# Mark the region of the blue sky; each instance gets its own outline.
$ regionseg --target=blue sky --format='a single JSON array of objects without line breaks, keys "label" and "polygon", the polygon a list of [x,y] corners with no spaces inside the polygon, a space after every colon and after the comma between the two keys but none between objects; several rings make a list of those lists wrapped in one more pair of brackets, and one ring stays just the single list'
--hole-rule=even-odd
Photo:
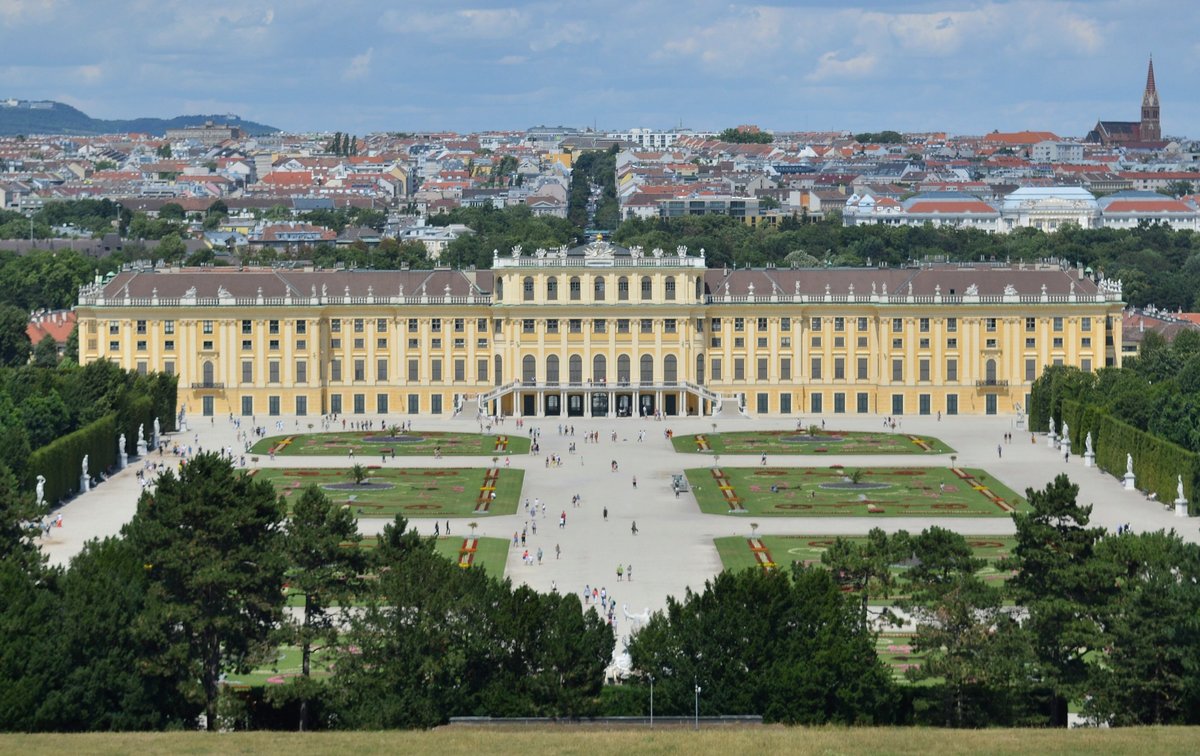
[{"label": "blue sky", "polygon": [[1137,120],[1147,57],[1154,53],[1165,134],[1200,137],[1200,3],[1190,0],[879,0],[746,3],[710,0],[506,2],[319,0],[0,0],[0,97],[57,99],[106,118],[230,112],[290,130],[452,130],[515,129],[540,124],[705,128],[754,123],[768,129],[943,130],[966,135],[999,130],[1046,129],[1068,136],[1085,134],[1098,118]]}]

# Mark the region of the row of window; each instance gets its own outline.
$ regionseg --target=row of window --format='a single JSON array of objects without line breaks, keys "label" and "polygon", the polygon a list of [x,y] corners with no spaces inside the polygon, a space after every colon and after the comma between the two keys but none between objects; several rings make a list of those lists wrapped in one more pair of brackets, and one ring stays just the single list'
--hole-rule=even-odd
[{"label": "row of window", "polygon": [[[572,277],[567,281],[568,301],[580,301],[582,297],[582,283],[580,277]],[[606,301],[607,285],[605,277],[593,276],[593,301]],[[628,301],[630,297],[630,283],[629,278],[622,276],[616,279],[616,301]],[[559,283],[556,277],[551,276],[545,280],[545,298],[549,301],[557,301],[559,297]],[[534,277],[525,277],[522,282],[522,300],[527,302],[536,300]],[[640,297],[642,301],[652,300],[653,282],[650,277],[641,277],[640,282]],[[677,291],[675,278],[668,276],[664,282],[664,300],[671,301],[676,299]],[[497,279],[497,297],[503,298],[503,279]],[[697,299],[702,295],[702,281],[697,279]]]},{"label": "row of window", "polygon": [[[834,357],[832,363],[831,381],[848,380],[846,358]],[[826,380],[823,357],[811,357],[809,379],[813,381]],[[956,383],[959,379],[959,361],[955,358],[946,359],[943,381]],[[903,358],[893,358],[891,362],[891,382],[901,383],[905,381],[905,362]],[[1024,381],[1031,383],[1039,376],[1038,359],[1028,357],[1024,363]],[[930,359],[919,359],[917,363],[917,380],[921,382],[932,381]],[[771,380],[768,358],[757,358],[755,380],[762,381]],[[859,357],[856,361],[855,380],[869,380],[869,357]],[[998,365],[996,359],[987,359],[984,364],[984,380],[989,383],[997,381]],[[792,359],[780,358],[778,381],[792,381]],[[732,381],[746,380],[746,364],[744,358],[734,358]],[[714,356],[711,360],[711,381],[722,381],[722,359]],[[1092,364],[1091,358],[1083,358],[1080,362],[1081,370],[1091,372]],[[1062,358],[1054,358],[1053,364],[1062,365]]]},{"label": "row of window", "polygon": [[[367,414],[367,394],[354,394],[349,397],[352,414]],[[266,396],[266,411],[269,416],[281,416],[282,396]],[[241,396],[241,416],[248,417],[256,415],[258,410],[253,396]],[[302,395],[293,397],[293,414],[300,416],[309,415],[308,397]],[[445,405],[444,397],[438,393],[429,396],[429,413],[435,415],[443,414]],[[383,393],[375,395],[373,413],[388,414],[390,405],[389,396]],[[407,414],[418,414],[422,412],[420,395],[409,394],[405,397]],[[329,412],[340,414],[344,413],[343,394],[331,394]],[[214,416],[216,409],[213,397],[202,397],[201,412],[203,416]]]}]

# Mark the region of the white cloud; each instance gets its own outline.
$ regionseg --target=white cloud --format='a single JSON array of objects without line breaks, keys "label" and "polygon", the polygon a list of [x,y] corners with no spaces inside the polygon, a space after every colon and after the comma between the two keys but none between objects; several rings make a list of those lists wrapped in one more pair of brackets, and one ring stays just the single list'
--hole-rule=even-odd
[{"label": "white cloud", "polygon": [[57,4],[55,0],[0,0],[0,18],[6,25],[15,24],[26,19],[33,20],[40,20],[53,16]]},{"label": "white cloud", "polygon": [[525,56],[521,55],[510,55],[512,54],[501,57],[497,62],[499,65],[516,65],[524,63],[529,59]]},{"label": "white cloud", "polygon": [[83,65],[76,67],[75,71],[80,79],[87,84],[94,84],[102,78],[104,73],[102,65]]},{"label": "white cloud", "polygon": [[360,79],[368,75],[370,71],[374,48],[372,47],[350,59],[349,64],[343,72],[343,79],[348,80],[353,80]]},{"label": "white cloud", "polygon": [[842,59],[836,51],[823,53],[818,60],[816,68],[804,78],[811,82],[821,82],[839,79],[857,79],[867,76],[875,71],[878,61],[874,54],[864,54],[849,58]]}]

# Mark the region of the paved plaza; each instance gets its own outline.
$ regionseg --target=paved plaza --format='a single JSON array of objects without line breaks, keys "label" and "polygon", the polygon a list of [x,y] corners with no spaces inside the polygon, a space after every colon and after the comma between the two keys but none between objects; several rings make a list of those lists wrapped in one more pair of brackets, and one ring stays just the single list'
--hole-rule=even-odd
[{"label": "paved plaza", "polygon": [[[521,548],[509,549],[506,576],[537,589],[582,592],[585,585],[604,587],[617,604],[635,614],[664,607],[668,595],[681,596],[687,587],[698,589],[722,567],[712,539],[725,536],[750,536],[752,518],[761,534],[863,534],[873,527],[916,532],[934,524],[968,535],[1000,535],[1014,532],[1007,517],[762,517],[701,514],[690,492],[674,496],[671,475],[710,463],[704,455],[676,453],[665,434],[712,433],[713,418],[673,418],[660,421],[631,418],[529,418],[522,429],[510,417],[499,430],[514,436],[541,431],[541,454],[508,456],[508,465],[527,471],[517,515],[479,515],[449,520],[452,535],[470,534],[469,522],[478,522],[476,535],[508,538],[528,527],[528,549],[534,554],[542,548],[542,564],[524,565]],[[1072,454],[1069,462],[1044,439],[1015,427],[1012,417],[943,417],[904,417],[896,432],[935,436],[956,450],[958,467],[982,468],[1016,492],[1042,487],[1061,471],[1080,486],[1080,502],[1094,504],[1093,523],[1113,530],[1126,523],[1136,532],[1175,528],[1186,541],[1200,542],[1200,519],[1182,519],[1098,469],[1085,469],[1082,458]],[[142,461],[131,460],[129,468],[60,508],[64,523],[41,542],[52,563],[65,564],[89,539],[116,534],[133,515],[141,488],[136,472]],[[949,466],[949,455],[846,456],[832,455],[771,455],[767,463],[776,467]],[[243,448],[228,417],[191,419],[191,430],[168,435],[166,440],[197,449]],[[259,455],[257,465],[268,467],[347,467],[354,463],[342,456],[293,458]],[[412,418],[412,433],[428,430],[477,432],[480,424],[472,417],[437,418]],[[718,430],[795,429],[797,419],[717,418]],[[824,416],[830,430],[882,430],[882,416]],[[385,466],[458,467],[476,463],[474,458],[397,457]],[[722,454],[721,467],[759,466],[759,456]],[[275,422],[282,422],[284,431],[299,431],[295,418],[259,418],[276,435]],[[524,498],[546,502],[546,516],[526,517]],[[360,519],[363,535],[375,536],[389,520]],[[409,522],[422,533],[433,535],[434,520],[415,518]],[[618,609],[618,636],[625,637],[630,624]],[[546,468],[546,455],[561,455],[562,466]],[[558,434],[559,421],[574,426],[574,436]],[[617,566],[632,568],[632,580],[617,578]],[[584,443],[584,433],[599,431],[599,443]],[[559,515],[566,511],[566,527],[559,528]],[[488,466],[491,457],[479,457],[478,466]],[[377,465],[380,460],[360,457],[358,461]],[[570,501],[578,493],[583,499],[577,508]],[[1007,432],[1013,433],[1012,443],[1002,441]],[[390,415],[388,423],[409,419]]]}]

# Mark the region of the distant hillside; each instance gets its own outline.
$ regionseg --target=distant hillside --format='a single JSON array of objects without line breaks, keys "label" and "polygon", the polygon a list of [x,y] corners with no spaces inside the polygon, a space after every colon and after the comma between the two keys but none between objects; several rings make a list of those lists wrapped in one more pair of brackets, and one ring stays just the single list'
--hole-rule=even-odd
[{"label": "distant hillside", "polygon": [[125,120],[113,120],[95,119],[69,105],[52,101],[24,101],[0,100],[0,135],[36,134],[89,135],[136,132],[162,136],[167,129],[201,125],[207,121],[241,127],[249,135],[267,134],[280,131],[275,127],[244,120],[235,115],[185,115],[169,119],[153,118],[140,118]]}]

